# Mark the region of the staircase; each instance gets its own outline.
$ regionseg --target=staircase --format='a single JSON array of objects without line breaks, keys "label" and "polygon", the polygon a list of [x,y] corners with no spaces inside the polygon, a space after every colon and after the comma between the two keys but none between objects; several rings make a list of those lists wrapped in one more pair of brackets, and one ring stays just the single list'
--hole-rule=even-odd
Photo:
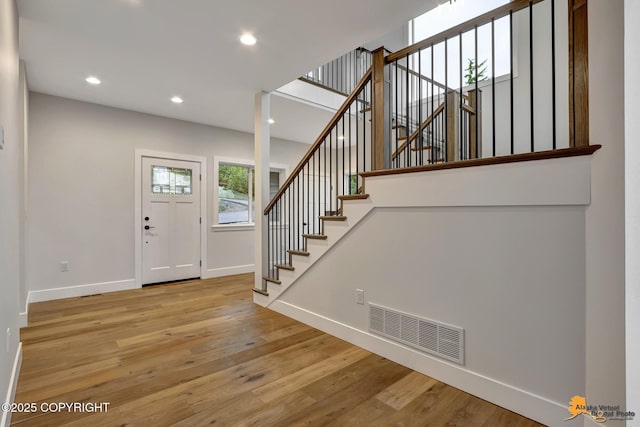
[{"label": "staircase", "polygon": [[[262,285],[254,289],[256,303],[268,305],[275,300],[370,212],[373,206],[371,198],[365,191],[364,176],[376,172],[406,173],[430,169],[447,169],[520,160],[523,154],[551,153],[537,146],[536,127],[549,127],[545,121],[538,125],[534,116],[535,96],[550,100],[549,113],[553,115],[552,149],[560,152],[563,147],[557,142],[555,124],[556,117],[555,72],[550,73],[551,87],[535,88],[533,80],[523,74],[519,77],[518,86],[529,86],[529,102],[514,102],[514,73],[498,80],[494,74],[481,84],[478,80],[478,70],[463,69],[463,35],[473,35],[475,60],[478,64],[479,29],[493,34],[495,20],[508,19],[512,28],[515,14],[531,14],[534,2],[514,1],[476,18],[394,53],[389,53],[382,47],[371,53],[370,66],[265,209],[267,226],[262,237],[268,250],[263,255]],[[516,120],[530,119],[524,125],[530,139],[524,145],[514,137],[518,132]],[[529,62],[551,60],[543,48],[535,51],[528,45]],[[319,77],[326,76],[326,69],[307,76],[317,78],[315,84],[321,84]],[[446,69],[458,66],[458,78],[452,79]],[[451,57],[446,45],[460,46],[459,52]],[[510,48],[510,64],[520,52]],[[482,116],[483,108],[492,110],[488,120]],[[493,52],[492,38],[484,51]],[[529,40],[533,40],[533,27],[529,25]],[[483,140],[483,126],[491,140]],[[498,91],[511,95],[497,97]],[[444,70],[439,79],[435,70]],[[534,57],[539,51],[542,59]]]},{"label": "staircase", "polygon": [[312,266],[316,262],[336,244],[355,226],[372,211],[373,204],[368,194],[339,195],[340,206],[338,210],[339,215],[324,215],[319,217],[322,226],[319,234],[303,234],[304,244],[300,250],[288,250],[288,258],[286,263],[275,265],[274,275],[263,277],[267,288],[255,290],[254,302],[266,307],[274,301]]}]

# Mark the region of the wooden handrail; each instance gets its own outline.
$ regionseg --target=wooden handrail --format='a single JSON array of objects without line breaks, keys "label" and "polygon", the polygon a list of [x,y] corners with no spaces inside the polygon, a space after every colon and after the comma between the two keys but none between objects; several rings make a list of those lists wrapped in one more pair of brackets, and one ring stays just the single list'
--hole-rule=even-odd
[{"label": "wooden handrail", "polygon": [[392,156],[392,160],[395,160],[400,153],[411,144],[412,141],[416,139],[420,132],[422,132],[438,115],[444,111],[445,107],[445,103],[443,103],[420,125],[419,129],[416,129],[398,149],[394,152]]},{"label": "wooden handrail", "polygon": [[477,26],[479,26],[490,23],[492,19],[500,19],[512,12],[516,12],[522,9],[529,7],[531,3],[535,4],[544,0],[513,0],[508,3],[470,20],[414,44],[389,55],[385,59],[385,63],[390,63],[436,44],[465,32],[472,30]]},{"label": "wooden handrail", "polygon": [[348,96],[348,94],[340,91],[331,87],[303,76],[304,77],[299,77],[298,80],[302,81],[302,82],[316,86],[342,96]]},{"label": "wooden handrail", "polygon": [[602,147],[600,145],[592,145],[583,147],[559,149],[493,157],[487,158],[454,161],[438,164],[417,166],[395,169],[386,169],[382,170],[361,172],[359,175],[365,178],[369,177],[395,175],[409,173],[462,168],[503,164],[560,158],[590,155]]},{"label": "wooden handrail", "polygon": [[285,181],[276,194],[264,210],[264,214],[267,215],[276,202],[284,193],[299,173],[301,171],[330,133],[333,128],[347,111],[352,103],[356,100],[362,90],[371,79],[372,75],[372,67],[370,67],[360,80],[351,94],[347,98],[337,111],[316,140],[296,167]]},{"label": "wooden handrail", "polygon": [[[409,74],[415,75],[416,76],[430,83],[432,83],[439,88],[447,90],[447,86],[419,73],[404,66],[398,64],[398,68],[402,69],[409,72]],[[454,90],[450,88],[449,88],[449,90]],[[385,60],[387,63],[389,62]]]}]

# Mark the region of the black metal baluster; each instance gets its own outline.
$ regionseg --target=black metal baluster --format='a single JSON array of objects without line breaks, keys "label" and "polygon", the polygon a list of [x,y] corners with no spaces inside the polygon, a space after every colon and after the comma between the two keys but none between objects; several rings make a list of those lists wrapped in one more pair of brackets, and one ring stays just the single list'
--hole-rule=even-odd
[{"label": "black metal baluster", "polygon": [[463,94],[463,46],[462,41],[463,35],[461,31],[459,34],[459,64],[460,66],[459,71],[460,75],[459,104],[459,133],[458,137],[459,143],[459,160],[464,160],[464,144],[463,137],[464,133],[463,128],[463,115],[464,117],[463,103],[464,99]]},{"label": "black metal baluster", "polygon": [[398,90],[399,86],[398,81],[398,60],[394,61],[395,73],[394,86],[395,92],[394,90],[395,97],[394,102],[395,100],[395,109],[392,115],[395,119],[396,133],[395,146],[395,150],[394,152],[396,157],[393,159],[395,162],[396,168],[399,168],[398,154],[398,146],[399,148],[398,140],[400,133],[399,131],[400,127],[400,122],[398,114]]},{"label": "black metal baluster", "polygon": [[474,114],[476,119],[475,122],[475,129],[473,130],[475,133],[475,158],[479,158],[480,149],[479,144],[479,138],[478,129],[480,118],[478,113],[481,108],[480,103],[481,99],[479,95],[478,88],[478,28],[476,24],[474,27],[475,53],[475,62],[476,66],[475,71],[475,97]]},{"label": "black metal baluster", "polygon": [[496,114],[495,91],[495,78],[496,74],[495,65],[495,20],[496,19],[492,18],[491,23],[491,40],[492,62],[492,156],[495,157],[496,155]]},{"label": "black metal baluster", "polygon": [[340,188],[338,185],[339,180],[340,176],[340,156],[338,156],[338,151],[340,148],[340,137],[338,136],[339,126],[340,126],[338,121],[338,123],[336,123],[336,198],[335,196],[336,204],[336,216],[338,213],[338,194],[340,194]]},{"label": "black metal baluster", "polygon": [[349,151],[349,158],[348,156],[349,162],[349,193],[347,194],[352,194],[351,187],[352,162],[352,158],[351,137],[351,125],[352,109],[353,103],[349,105],[348,112],[349,121],[348,130],[349,139],[348,143]]},{"label": "black metal baluster", "polygon": [[424,145],[422,125],[423,120],[422,117],[422,106],[423,102],[422,93],[422,83],[421,60],[421,55],[422,49],[418,53],[418,103],[419,101],[418,110],[418,121],[419,139],[418,141],[419,145],[419,150],[418,154],[419,164],[422,165],[424,164],[424,149],[423,151]]},{"label": "black metal baluster", "polygon": [[411,119],[411,114],[410,110],[411,106],[411,91],[410,72],[409,55],[406,55],[406,61],[405,63],[407,71],[406,72],[406,88],[406,100],[405,98],[406,105],[406,109],[405,113],[407,125],[408,126],[407,133],[408,133],[406,142],[407,144],[405,148],[405,166],[411,166],[411,155],[410,144],[411,142],[409,138],[411,133],[410,129]]},{"label": "black metal baluster", "polygon": [[435,96],[434,87],[434,78],[435,80],[434,71],[434,47],[432,42],[430,47],[431,61],[431,83],[430,81],[431,89],[431,115],[432,119],[429,125],[431,129],[430,135],[431,139],[431,145],[432,147],[430,151],[431,163],[435,162],[436,149],[438,140],[434,140],[435,133],[434,130],[435,119],[434,114],[434,100]]},{"label": "black metal baluster", "polygon": [[551,0],[551,43],[552,65],[551,69],[552,75],[552,133],[553,131],[552,140],[552,147],[555,151],[557,142],[556,137],[556,68],[556,58],[555,35],[555,0]]},{"label": "black metal baluster", "polygon": [[513,71],[514,67],[513,56],[513,11],[509,11],[509,36],[510,44],[509,42],[510,50],[510,153],[514,155],[514,104],[513,81]]},{"label": "black metal baluster", "polygon": [[[333,174],[333,167],[332,162],[333,156],[332,149],[333,151],[332,138],[332,134],[333,133],[329,132],[329,177],[328,175],[329,181],[329,213],[334,210],[333,209],[333,198],[331,192],[331,186]],[[327,213],[324,214],[327,215]]]},{"label": "black metal baluster", "polygon": [[444,141],[445,161],[449,162],[449,152],[448,148],[450,143],[449,138],[448,125],[448,116],[449,106],[448,100],[449,96],[448,77],[448,40],[449,39],[445,38],[444,43],[444,55],[445,77],[445,113],[444,122],[445,129],[443,129],[444,137]]},{"label": "black metal baluster", "polygon": [[341,175],[342,187],[342,194],[346,194],[344,188],[344,180],[346,167],[345,166],[345,125],[344,114],[341,119],[342,125],[342,164],[343,170]]},{"label": "black metal baluster", "polygon": [[534,2],[530,1],[529,6],[529,29],[530,35],[529,39],[530,57],[529,59],[530,63],[530,130],[531,152],[535,152],[534,132],[535,134],[534,127],[535,122],[534,119],[534,77],[533,54],[533,3]]}]

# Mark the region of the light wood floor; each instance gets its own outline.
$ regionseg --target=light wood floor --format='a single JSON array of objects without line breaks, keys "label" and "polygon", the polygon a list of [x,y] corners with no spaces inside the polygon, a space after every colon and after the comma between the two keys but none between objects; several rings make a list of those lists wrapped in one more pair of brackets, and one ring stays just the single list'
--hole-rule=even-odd
[{"label": "light wood floor", "polygon": [[200,280],[87,297],[30,304],[29,327],[22,330],[23,360],[15,402],[41,403],[62,402],[110,402],[108,412],[104,413],[14,413],[12,425],[29,426],[190,426],[204,425],[227,426],[284,426],[307,425],[364,426],[537,426],[534,422],[302,324],[252,303],[252,274]]}]

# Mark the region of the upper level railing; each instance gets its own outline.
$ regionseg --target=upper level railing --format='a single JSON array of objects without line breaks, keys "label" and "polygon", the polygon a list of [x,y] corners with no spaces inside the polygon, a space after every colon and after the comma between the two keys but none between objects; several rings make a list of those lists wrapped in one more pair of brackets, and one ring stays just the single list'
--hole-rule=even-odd
[{"label": "upper level railing", "polygon": [[310,71],[299,79],[322,87],[347,96],[353,91],[362,77],[371,66],[371,52],[364,48],[360,47],[337,58],[330,62]]},{"label": "upper level railing", "polygon": [[[323,222],[341,215],[340,200],[362,191],[363,175],[399,169],[441,168],[445,164],[488,164],[494,156],[497,163],[504,163],[507,156],[521,162],[530,153],[539,152],[543,159],[554,149],[563,155],[572,155],[571,148],[587,146],[584,116],[575,105],[588,99],[588,78],[584,75],[586,60],[586,44],[583,39],[579,58],[572,50],[577,36],[570,25],[562,24],[557,32],[556,9],[561,3],[554,0],[514,0],[491,11],[399,51],[387,55],[382,47],[372,53],[371,66],[264,211],[268,217],[266,275],[267,280],[278,281],[278,269],[290,268],[291,254],[306,254],[306,240],[323,238]],[[557,64],[569,62],[569,74]],[[577,72],[581,73],[580,80],[573,79]]]}]

